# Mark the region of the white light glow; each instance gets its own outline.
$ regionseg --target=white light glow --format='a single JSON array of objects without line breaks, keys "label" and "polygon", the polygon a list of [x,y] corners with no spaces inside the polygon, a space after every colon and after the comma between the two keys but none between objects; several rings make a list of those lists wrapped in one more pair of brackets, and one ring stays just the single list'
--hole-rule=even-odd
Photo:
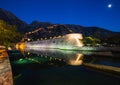
[{"label": "white light glow", "polygon": [[31,48],[29,49],[34,48],[32,49],[36,48],[40,48],[38,49],[43,48],[52,48],[67,49],[73,49],[77,47],[82,47],[83,45],[82,41],[80,40],[83,39],[82,34],[78,33],[71,33],[73,34],[68,34],[63,37],[60,36],[56,38],[55,36],[54,39],[50,39],[37,41],[30,42],[24,43],[26,44],[26,48]]},{"label": "white light glow", "polygon": [[108,8],[111,8],[112,6],[112,4],[108,4]]}]

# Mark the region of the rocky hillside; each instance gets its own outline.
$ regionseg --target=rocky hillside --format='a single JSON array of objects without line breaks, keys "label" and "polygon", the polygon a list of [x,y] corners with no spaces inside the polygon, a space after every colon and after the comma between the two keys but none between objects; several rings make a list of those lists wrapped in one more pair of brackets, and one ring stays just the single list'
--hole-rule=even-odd
[{"label": "rocky hillside", "polygon": [[25,33],[25,37],[28,37],[34,40],[37,40],[39,38],[49,38],[51,37],[63,35],[69,33],[82,33],[84,37],[89,36],[95,37],[101,39],[104,43],[104,41],[111,42],[111,41],[113,42],[117,42],[119,45],[120,41],[120,32],[114,32],[107,30],[103,28],[95,27],[84,27],[79,25],[69,24],[53,24],[49,22],[44,22],[34,21],[30,24],[29,25],[27,24],[23,21],[16,17],[15,15],[8,11],[4,10],[0,8],[0,19],[5,21],[6,22],[11,25],[15,25],[16,26],[18,31],[24,33]]},{"label": "rocky hillside", "polygon": [[16,26],[18,31],[22,31],[27,25],[24,21],[21,20],[13,14],[12,13],[1,8],[0,9],[0,20],[4,20],[6,22],[11,25],[15,25]]},{"label": "rocky hillside", "polygon": [[[89,36],[98,37],[98,38],[107,36],[107,35],[115,33],[115,32],[110,31],[102,28],[94,27],[85,27],[78,25],[64,24],[53,24],[46,22],[40,22],[34,21],[36,22],[33,22],[26,28],[27,34],[33,36],[31,35],[35,36],[44,37],[49,36],[47,37],[52,36],[57,36],[66,34],[71,33],[82,33],[84,37],[85,36]],[[30,32],[32,33],[29,33]]]},{"label": "rocky hillside", "polygon": [[70,33],[82,33],[83,35],[83,37],[89,36],[93,37],[98,38],[104,43],[115,44],[120,45],[120,32],[113,32],[102,28],[96,27],[84,27],[79,25],[63,24],[52,24],[48,22],[41,22],[36,21],[32,22],[29,26],[29,27],[26,28],[27,31],[25,35],[26,39],[29,38],[32,40],[37,40],[42,38],[45,39],[45,38],[49,39],[51,37],[55,37],[64,35]]}]

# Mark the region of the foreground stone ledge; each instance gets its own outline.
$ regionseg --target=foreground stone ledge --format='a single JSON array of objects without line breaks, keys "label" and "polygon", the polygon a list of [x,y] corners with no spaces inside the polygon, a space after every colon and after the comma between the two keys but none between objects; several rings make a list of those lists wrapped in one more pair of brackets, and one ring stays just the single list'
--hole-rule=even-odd
[{"label": "foreground stone ledge", "polygon": [[7,51],[3,49],[1,50],[0,51],[0,85],[13,85],[12,73],[10,64],[7,52],[5,52]]}]

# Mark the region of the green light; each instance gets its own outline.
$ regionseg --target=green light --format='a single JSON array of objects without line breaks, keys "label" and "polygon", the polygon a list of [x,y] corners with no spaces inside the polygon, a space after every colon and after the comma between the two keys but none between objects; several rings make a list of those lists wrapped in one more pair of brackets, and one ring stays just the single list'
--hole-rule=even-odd
[{"label": "green light", "polygon": [[19,59],[19,61],[22,61],[24,59]]},{"label": "green light", "polygon": [[28,62],[27,60],[19,59],[20,60],[13,62],[16,64],[24,64]]},{"label": "green light", "polygon": [[26,64],[39,63],[48,61],[49,59],[44,57],[40,58],[41,57],[35,57],[37,58],[32,58],[20,59],[16,61],[12,62],[15,64],[22,64],[20,65],[25,64]]}]

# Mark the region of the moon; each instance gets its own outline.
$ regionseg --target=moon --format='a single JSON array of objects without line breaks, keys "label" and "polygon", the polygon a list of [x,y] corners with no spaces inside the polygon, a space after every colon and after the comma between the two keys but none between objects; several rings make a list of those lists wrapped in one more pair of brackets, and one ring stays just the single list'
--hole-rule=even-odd
[{"label": "moon", "polygon": [[112,4],[108,4],[108,8],[111,8],[112,6]]}]

